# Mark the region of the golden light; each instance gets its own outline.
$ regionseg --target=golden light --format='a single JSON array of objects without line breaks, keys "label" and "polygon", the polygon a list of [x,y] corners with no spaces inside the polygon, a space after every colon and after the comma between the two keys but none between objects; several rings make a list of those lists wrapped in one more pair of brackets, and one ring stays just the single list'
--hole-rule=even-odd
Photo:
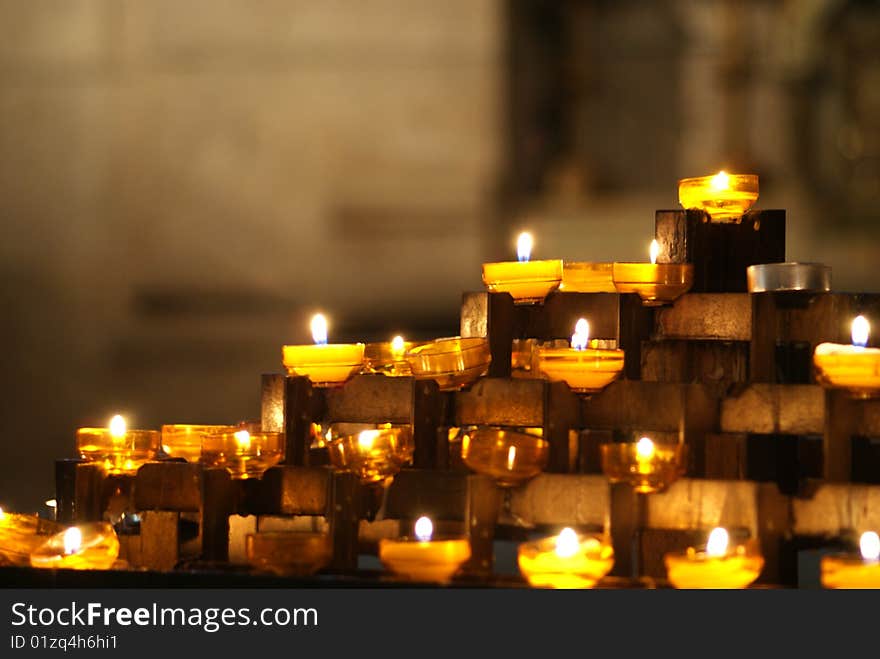
[{"label": "golden light", "polygon": [[710,183],[711,188],[716,191],[723,191],[729,189],[730,185],[729,175],[722,170],[716,175],[711,178]]},{"label": "golden light", "polygon": [[656,449],[653,441],[647,437],[641,437],[637,443],[636,447],[637,459],[642,460],[649,460],[654,457]]},{"label": "golden light", "polygon": [[242,430],[234,433],[234,437],[239,449],[243,451],[249,451],[251,444],[251,437],[250,433],[246,430]]},{"label": "golden light", "polygon": [[556,540],[555,552],[558,557],[563,558],[569,558],[573,556],[577,553],[579,544],[577,534],[573,529],[566,527],[560,533]]},{"label": "golden light", "polygon": [[508,450],[507,462],[507,466],[508,470],[513,470],[516,457],[516,446],[510,446]]},{"label": "golden light", "polygon": [[113,416],[109,424],[109,432],[112,437],[118,439],[125,436],[127,429],[126,421],[123,416],[116,414],[118,415]]},{"label": "golden light", "polygon": [[416,521],[414,529],[415,535],[419,541],[426,542],[431,540],[433,533],[433,523],[427,516],[423,516]]},{"label": "golden light", "polygon": [[45,501],[45,505],[50,508],[55,509],[57,508],[57,503],[56,499],[53,498]]},{"label": "golden light", "polygon": [[326,318],[323,314],[319,313],[312,317],[310,326],[314,344],[321,345],[327,344],[328,340],[328,323]]},{"label": "golden light", "polygon": [[864,347],[867,345],[870,332],[870,322],[863,316],[859,314],[852,322],[851,328],[852,344],[855,346]]},{"label": "golden light", "polygon": [[405,341],[403,337],[397,334],[391,341],[391,352],[394,357],[398,358],[404,353],[405,347]]},{"label": "golden light", "polygon": [[658,241],[655,239],[653,239],[650,245],[649,252],[650,260],[651,264],[656,264],[658,256],[659,256],[660,248]]},{"label": "golden light", "polygon": [[588,322],[586,319],[582,318],[577,321],[575,328],[575,332],[572,336],[571,341],[571,348],[578,350],[582,350],[586,348],[589,342],[590,327]]},{"label": "golden light", "polygon": [[5,514],[1,506],[0,508],[0,520],[2,520]]},{"label": "golden light", "polygon": [[706,555],[714,557],[719,557],[724,556],[727,552],[729,541],[729,535],[725,528],[717,527],[712,530],[709,535],[706,548]]},{"label": "golden light", "polygon": [[522,232],[519,236],[517,242],[517,253],[518,261],[523,262],[529,261],[533,245],[533,238],[531,234],[527,232]]},{"label": "golden light", "polygon": [[358,436],[358,445],[362,451],[370,451],[373,447],[376,438],[380,435],[380,430],[365,430],[360,432]]},{"label": "golden light", "polygon": [[76,553],[80,550],[82,543],[82,531],[77,527],[71,527],[65,531],[63,538],[64,554],[68,555]]},{"label": "golden light", "polygon": [[869,531],[862,534],[860,538],[860,550],[863,559],[867,561],[877,561],[880,557],[880,536],[875,532]]}]

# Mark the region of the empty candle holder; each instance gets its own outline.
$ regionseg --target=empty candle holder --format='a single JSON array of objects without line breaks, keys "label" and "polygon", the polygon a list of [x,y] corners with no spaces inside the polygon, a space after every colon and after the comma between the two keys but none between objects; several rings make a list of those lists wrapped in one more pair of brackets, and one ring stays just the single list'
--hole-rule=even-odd
[{"label": "empty candle holder", "polygon": [[53,521],[43,519],[35,515],[12,513],[0,510],[0,565],[8,565],[25,566],[29,564],[31,554],[36,548],[44,543],[49,535],[60,531],[60,525]]},{"label": "empty candle holder", "polygon": [[161,427],[161,444],[162,452],[168,457],[184,459],[188,462],[200,462],[202,448],[202,440],[205,435],[226,432],[235,432],[240,429],[236,426],[224,425],[190,424],[166,424]]},{"label": "empty candle holder", "polygon": [[78,525],[67,529],[52,536],[30,554],[30,563],[32,567],[41,568],[88,569],[106,570],[112,567],[118,558],[120,546],[117,536],[111,524],[104,522],[97,522]]},{"label": "empty candle holder", "polygon": [[121,475],[130,475],[135,473],[140,466],[156,458],[160,448],[161,434],[155,430],[146,430],[128,429],[123,418],[117,415],[111,421],[107,428],[79,428],[76,433],[76,447],[83,460],[100,463],[108,474]]},{"label": "empty candle holder", "polygon": [[471,556],[470,541],[464,537],[433,537],[433,524],[429,518],[423,516],[415,523],[415,535],[411,537],[406,536],[394,539],[384,538],[379,541],[379,558],[385,567],[401,577],[418,582],[447,583]]},{"label": "empty candle holder", "polygon": [[442,390],[456,390],[471,384],[487,371],[491,358],[488,339],[482,338],[466,338],[455,337],[439,339],[416,347],[408,351],[405,356],[416,379],[434,379]]},{"label": "empty candle holder", "polygon": [[266,470],[280,462],[284,454],[284,437],[282,433],[265,431],[228,430],[220,432],[205,434],[202,440],[201,461],[206,467],[226,468],[234,479],[259,478]]},{"label": "empty candle holder", "polygon": [[473,471],[492,477],[500,487],[513,487],[518,486],[533,478],[543,471],[547,463],[549,451],[549,443],[537,434],[541,429],[524,432],[508,429],[489,427],[479,427],[465,432],[462,437],[461,454],[464,463]]},{"label": "empty candle holder", "polygon": [[533,588],[580,589],[591,588],[611,570],[614,564],[614,553],[611,545],[604,536],[578,534],[567,527],[557,536],[520,544],[518,551],[518,563],[520,570]]},{"label": "empty candle holder", "polygon": [[562,280],[558,290],[565,292],[594,293],[613,293],[617,291],[613,280],[613,263],[577,262],[564,262]]},{"label": "empty candle holder", "polygon": [[758,578],[764,565],[764,560],[760,553],[757,542],[753,540],[730,546],[729,535],[724,528],[716,528],[710,534],[707,544],[701,548],[689,547],[685,552],[673,552],[665,555],[664,560],[669,581],[677,589],[739,589],[746,588]]},{"label": "empty candle holder", "polygon": [[600,446],[601,463],[603,472],[611,482],[627,482],[639,493],[651,493],[663,491],[686,472],[686,447],[683,443],[669,444],[656,444],[650,438],[644,437],[637,442],[615,443],[607,443]]},{"label": "empty candle holder", "polygon": [[406,352],[422,344],[417,342],[405,341],[402,337],[398,336],[391,341],[369,343],[365,344],[363,372],[382,374],[394,377],[404,377],[412,375],[412,370],[406,359]]},{"label": "empty candle holder", "polygon": [[329,535],[320,533],[292,532],[259,532],[245,535],[247,561],[256,569],[281,576],[311,576],[329,564],[333,556],[332,542]]},{"label": "empty candle holder", "polygon": [[737,222],[757,201],[759,194],[759,179],[757,175],[729,174],[722,171],[715,175],[681,179],[679,183],[679,200],[682,208],[701,210],[707,212],[713,222]]},{"label": "empty candle holder", "polygon": [[411,426],[384,424],[371,426],[363,424],[336,424],[330,428],[330,438],[325,441],[331,465],[338,470],[354,473],[364,484],[383,483],[397,474],[402,467],[411,461],[414,450]]},{"label": "empty candle holder", "polygon": [[840,554],[824,556],[821,560],[821,582],[823,587],[833,589],[880,589],[880,538],[876,532],[869,531],[862,534],[860,538],[860,553]]}]

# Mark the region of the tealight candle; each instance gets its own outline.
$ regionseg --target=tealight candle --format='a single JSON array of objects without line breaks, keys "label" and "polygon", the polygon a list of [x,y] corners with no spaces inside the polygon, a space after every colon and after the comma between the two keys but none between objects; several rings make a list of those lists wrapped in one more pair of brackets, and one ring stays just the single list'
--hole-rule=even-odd
[{"label": "tealight candle", "polygon": [[610,571],[614,563],[614,554],[612,546],[604,538],[588,535],[580,535],[570,528],[564,528],[558,536],[521,544],[518,551],[518,564],[522,573],[533,587],[564,589],[576,589],[591,588]]},{"label": "tealight candle", "polygon": [[239,429],[235,426],[223,425],[189,424],[167,424],[162,426],[161,433],[161,444],[163,453],[169,457],[182,458],[189,462],[198,462],[201,456],[203,436],[223,432],[234,432]]},{"label": "tealight candle", "polygon": [[669,581],[678,589],[739,589],[746,588],[759,576],[764,564],[764,560],[753,543],[730,546],[729,535],[726,529],[718,527],[711,531],[705,549],[699,551],[692,546],[683,553],[668,553],[664,558]]},{"label": "tealight candle", "polygon": [[875,532],[869,531],[862,534],[860,538],[860,555],[856,556],[845,555],[829,556],[823,557],[821,561],[821,581],[824,588],[845,589],[880,589],[880,536]]},{"label": "tealight candle", "polygon": [[81,428],[77,430],[76,437],[77,449],[84,460],[101,463],[106,471],[111,474],[134,474],[140,466],[156,457],[160,447],[160,432],[153,430],[132,430],[127,428],[125,420],[122,416],[116,415],[111,420],[107,428]]},{"label": "tealight candle", "polygon": [[683,208],[702,210],[709,214],[713,222],[730,222],[739,221],[744,213],[748,211],[758,198],[758,186],[759,180],[757,175],[728,174],[721,170],[717,175],[683,179],[679,181],[679,201]]},{"label": "tealight candle", "polygon": [[618,293],[635,293],[639,295],[646,306],[656,306],[672,302],[690,289],[693,283],[693,264],[656,263],[660,252],[659,244],[654,238],[649,247],[650,263],[614,263],[612,267],[612,277]]},{"label": "tealight candle", "polygon": [[47,531],[56,530],[58,525],[52,521],[43,520],[36,515],[18,514],[4,511],[0,507],[0,564],[28,565],[31,552],[37,547],[45,542],[46,536],[40,534]]},{"label": "tealight candle", "polygon": [[493,292],[508,292],[517,304],[541,303],[549,293],[557,289],[561,283],[563,272],[563,262],[559,260],[549,260],[529,261],[534,241],[530,233],[524,232],[518,237],[517,248],[518,262],[506,262],[484,263],[482,267],[483,280],[488,289]]},{"label": "tealight candle", "polygon": [[84,524],[72,527],[51,537],[30,554],[31,567],[44,568],[87,569],[110,569],[118,557],[120,546],[114,529],[108,522]]},{"label": "tealight candle", "polygon": [[428,517],[420,517],[415,524],[415,537],[404,537],[396,539],[381,539],[379,543],[379,557],[384,566],[397,574],[415,581],[444,583],[448,582],[461,566],[471,555],[470,542],[465,538],[433,538],[433,524]]},{"label": "tealight candle", "polygon": [[380,373],[390,376],[409,376],[413,374],[410,366],[406,359],[406,352],[420,344],[406,340],[398,334],[391,341],[382,343],[366,343],[365,352],[364,373]]},{"label": "tealight candle", "polygon": [[365,345],[361,343],[351,344],[328,344],[328,324],[324,314],[317,314],[312,318],[311,325],[314,345],[285,345],[282,349],[283,364],[291,375],[307,376],[315,386],[324,387],[341,386],[351,377],[360,371],[364,364]]},{"label": "tealight candle", "polygon": [[685,472],[684,460],[686,448],[682,443],[658,445],[648,437],[643,437],[634,443],[608,443],[601,445],[600,450],[603,471],[611,482],[628,482],[636,491],[643,494],[663,491],[673,482]]},{"label": "tealight candle", "polygon": [[227,431],[207,434],[202,439],[201,462],[209,467],[226,468],[234,479],[258,478],[269,468],[279,463],[284,455],[284,439],[282,434],[277,432],[240,430],[231,429]]},{"label": "tealight candle", "polygon": [[331,465],[337,470],[355,473],[362,482],[367,484],[384,482],[398,473],[402,466],[411,460],[414,449],[411,427],[384,424],[378,427],[364,429],[357,432],[344,432],[336,435],[331,427],[329,438],[325,441]]},{"label": "tealight candle", "polygon": [[851,327],[852,345],[829,343],[823,343],[817,346],[814,352],[814,364],[819,382],[825,387],[846,389],[856,397],[866,398],[880,395],[880,349],[867,347],[870,330],[870,325],[867,319],[860,315],[853,320]]},{"label": "tealight candle", "polygon": [[552,381],[565,381],[574,392],[589,394],[600,391],[614,380],[623,369],[625,355],[624,350],[590,347],[589,324],[586,319],[582,318],[577,321],[571,340],[570,348],[537,348],[538,368]]}]

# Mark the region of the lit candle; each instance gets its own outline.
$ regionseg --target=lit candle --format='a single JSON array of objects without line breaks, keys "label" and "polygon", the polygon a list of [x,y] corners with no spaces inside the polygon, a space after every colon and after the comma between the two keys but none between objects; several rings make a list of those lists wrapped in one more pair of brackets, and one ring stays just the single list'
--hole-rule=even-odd
[{"label": "lit candle", "polygon": [[570,528],[564,528],[558,536],[521,544],[518,551],[518,563],[522,573],[533,587],[565,589],[591,588],[610,571],[614,563],[613,547],[604,538],[588,535],[580,535]]},{"label": "lit candle", "polygon": [[520,432],[505,428],[481,427],[469,431],[464,434],[461,441],[461,457],[465,464],[474,471],[492,477],[500,487],[512,487],[521,485],[542,472],[547,463],[549,452],[549,443],[537,434],[541,429],[534,429],[530,432]]},{"label": "lit candle", "polygon": [[89,569],[110,569],[118,557],[120,545],[112,525],[102,522],[71,527],[53,536],[33,551],[30,556],[31,567],[46,568]]},{"label": "lit candle", "polygon": [[110,421],[107,428],[81,428],[77,430],[76,437],[77,448],[84,460],[101,463],[106,471],[111,474],[134,474],[140,466],[156,457],[160,447],[160,432],[153,430],[136,430],[128,429],[124,418],[120,415],[115,415]]},{"label": "lit candle", "polygon": [[453,337],[439,339],[407,350],[406,359],[416,379],[432,379],[438,383],[440,390],[457,390],[472,384],[487,371],[491,358],[488,339],[474,337],[470,338]]},{"label": "lit candle", "polygon": [[759,576],[764,564],[763,558],[758,551],[756,543],[739,544],[731,547],[729,535],[726,529],[720,527],[712,530],[704,550],[700,550],[690,547],[684,553],[669,553],[664,557],[669,581],[678,589],[741,589],[747,587]]},{"label": "lit candle", "polygon": [[646,306],[656,306],[672,302],[690,289],[693,283],[693,264],[656,263],[662,249],[655,238],[649,245],[650,263],[614,263],[612,267],[612,276],[617,292],[638,294]]},{"label": "lit candle", "polygon": [[233,479],[259,478],[269,468],[279,463],[284,456],[284,443],[283,434],[276,432],[240,430],[232,428],[223,431],[208,433],[203,436],[201,450],[201,461],[205,466],[228,469]]},{"label": "lit candle", "polygon": [[45,541],[46,536],[40,534],[49,531],[56,531],[58,525],[52,521],[41,520],[38,516],[6,512],[0,507],[0,564],[28,565],[31,552]]},{"label": "lit candle", "polygon": [[530,261],[533,239],[530,233],[524,232],[519,235],[517,242],[517,262],[507,262],[483,263],[483,282],[491,292],[508,292],[517,304],[541,303],[548,294],[558,288],[562,280],[563,264],[561,260],[550,260]]},{"label": "lit candle", "polygon": [[758,175],[729,174],[721,170],[717,175],[683,179],[679,181],[679,198],[682,208],[704,210],[714,222],[730,222],[739,221],[743,214],[749,210],[759,197]]},{"label": "lit candle", "polygon": [[570,348],[537,348],[538,367],[550,381],[565,381],[574,392],[590,394],[600,391],[614,380],[623,369],[625,355],[623,350],[607,348],[591,347],[589,337],[590,328],[587,320],[581,317],[576,324],[574,333],[571,338]]},{"label": "lit candle", "polygon": [[282,349],[283,364],[291,375],[307,376],[315,386],[322,387],[341,386],[351,377],[360,371],[364,364],[365,345],[361,343],[351,344],[328,344],[328,323],[326,317],[321,313],[314,315],[311,321],[311,331],[315,345],[285,345]]},{"label": "lit candle", "polygon": [[665,490],[685,472],[685,464],[686,446],[681,443],[658,445],[648,437],[642,437],[637,442],[624,443],[614,442],[601,445],[600,452],[603,471],[611,482],[627,482],[639,493],[651,493]]},{"label": "lit candle", "polygon": [[406,537],[395,539],[381,539],[379,545],[379,558],[386,567],[396,573],[413,581],[446,583],[471,556],[470,542],[465,538],[434,538],[433,533],[433,524],[429,517],[420,517],[414,526],[414,537]]},{"label": "lit candle", "polygon": [[402,466],[411,461],[414,449],[411,426],[407,425],[397,426],[390,424],[383,424],[378,427],[349,432],[347,426],[360,424],[343,424],[344,432],[336,432],[334,427],[330,429],[325,443],[331,465],[337,470],[354,473],[364,484],[385,483],[398,473]]},{"label": "lit candle", "polygon": [[829,343],[823,343],[817,346],[814,352],[814,364],[819,382],[825,387],[845,389],[855,396],[865,398],[880,395],[880,349],[867,347],[870,331],[870,322],[860,314],[852,321],[851,328],[852,345]]},{"label": "lit candle", "polygon": [[862,534],[860,538],[860,555],[854,556],[850,555],[824,556],[821,561],[821,578],[822,584],[825,588],[844,589],[880,589],[880,537],[875,531],[869,531]]},{"label": "lit candle", "polygon": [[169,457],[182,458],[189,462],[198,462],[201,456],[203,436],[223,432],[234,432],[239,428],[228,425],[184,424],[167,424],[162,426],[161,433],[161,444],[163,453]]}]

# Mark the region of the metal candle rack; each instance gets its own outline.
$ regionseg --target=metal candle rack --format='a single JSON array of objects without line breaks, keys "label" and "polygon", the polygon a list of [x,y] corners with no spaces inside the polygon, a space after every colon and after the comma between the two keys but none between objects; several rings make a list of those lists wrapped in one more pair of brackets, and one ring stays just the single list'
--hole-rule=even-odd
[{"label": "metal candle rack", "polygon": [[[333,473],[321,451],[312,448],[312,424],[341,422],[411,424],[415,447],[412,469],[401,470],[384,495],[383,516],[408,523],[422,514],[459,525],[470,537],[474,556],[465,571],[487,580],[492,570],[492,544],[502,503],[499,491],[489,478],[471,474],[450,458],[449,428],[474,425],[542,428],[551,448],[547,472],[514,490],[506,503],[518,519],[536,525],[611,526],[617,574],[663,577],[662,551],[686,547],[700,530],[723,522],[759,537],[767,562],[762,581],[789,584],[795,579],[793,547],[833,540],[855,522],[841,518],[842,502],[857,496],[880,497],[880,488],[857,483],[880,483],[880,456],[870,438],[880,437],[880,401],[852,399],[813,384],[811,353],[817,342],[842,339],[851,318],[861,312],[880,325],[880,296],[820,292],[747,294],[745,272],[750,265],[785,261],[785,212],[750,211],[737,223],[716,224],[697,211],[657,211],[655,228],[661,262],[694,264],[692,291],[666,307],[644,307],[636,295],[555,292],[539,305],[516,306],[508,294],[465,293],[462,300],[461,336],[488,338],[493,359],[487,376],[462,392],[441,392],[433,381],[362,374],[338,389],[318,389],[303,377],[269,373],[262,378],[262,428],[286,433],[286,459],[257,480],[231,481],[225,471],[172,461],[147,464],[131,480],[131,506],[141,515],[140,537],[128,544],[133,564],[167,571],[193,554],[205,561],[227,561],[231,514],[265,517],[309,515],[326,519],[334,542],[334,573],[352,572],[363,545],[363,525],[376,514],[376,500],[351,474]],[[595,337],[614,340],[627,352],[622,378],[591,397],[576,396],[564,383],[512,377],[511,346],[514,339],[567,339],[578,317],[588,317]],[[609,485],[599,471],[598,444],[644,432],[674,436],[691,449],[687,475],[663,494],[637,496],[629,485]],[[100,519],[108,503],[108,481],[93,464],[60,460],[56,467],[59,520]],[[182,519],[196,522],[196,540],[181,535]],[[865,515],[880,526],[880,509]],[[573,453],[572,432],[580,438]]]}]

